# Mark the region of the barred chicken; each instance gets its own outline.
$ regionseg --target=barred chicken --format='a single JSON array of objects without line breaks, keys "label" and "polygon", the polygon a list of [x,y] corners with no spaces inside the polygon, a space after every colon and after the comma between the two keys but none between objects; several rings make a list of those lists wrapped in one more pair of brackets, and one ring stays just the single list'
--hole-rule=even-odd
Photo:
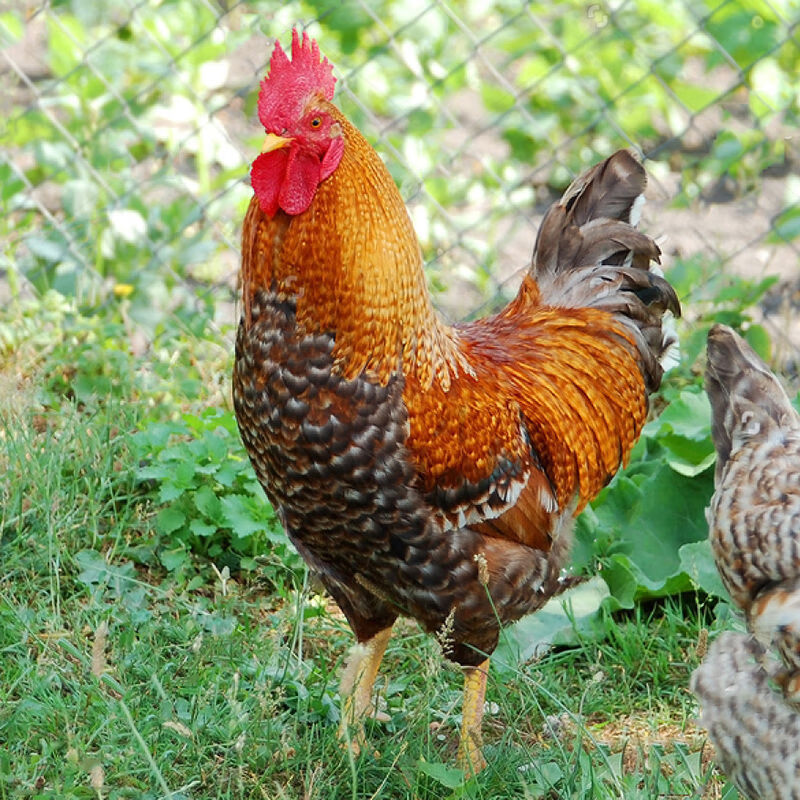
[{"label": "barred chicken", "polygon": [[648,415],[648,394],[659,386],[668,337],[661,328],[664,313],[680,311],[675,291],[650,265],[660,257],[656,244],[634,226],[646,180],[643,166],[626,150],[616,153],[578,178],[542,222],[530,269],[515,299],[495,316],[451,327],[438,318],[427,290],[420,247],[401,196],[378,154],[332,102],[335,80],[315,41],[293,31],[291,59],[277,42],[259,95],[258,114],[267,136],[250,172],[254,194],[244,221],[242,240],[242,314],[236,345],[233,390],[239,429],[259,479],[292,541],[339,605],[358,641],[344,670],[342,732],[357,748],[364,743],[361,723],[372,707],[372,687],[396,617],[407,615],[444,641],[446,654],[465,669],[459,761],[470,773],[482,769],[481,724],[489,663],[501,627],[539,608],[562,587],[561,575],[570,549],[573,518],[624,463]]},{"label": "barred chicken", "polygon": [[717,567],[734,603],[743,611],[750,634],[725,633],[714,643],[704,663],[693,674],[692,687],[702,704],[702,722],[708,729],[723,769],[750,800],[800,800],[800,419],[780,383],[754,351],[740,336],[724,325],[715,325],[709,333],[706,388],[712,407],[712,434],[717,454],[714,495],[708,511],[710,539]]}]

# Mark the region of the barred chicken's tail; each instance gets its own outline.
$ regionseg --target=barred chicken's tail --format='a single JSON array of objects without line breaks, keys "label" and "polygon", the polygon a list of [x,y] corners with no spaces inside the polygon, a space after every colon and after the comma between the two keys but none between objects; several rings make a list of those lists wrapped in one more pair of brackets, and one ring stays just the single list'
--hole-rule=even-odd
[{"label": "barred chicken's tail", "polygon": [[708,730],[716,749],[716,757],[726,773],[746,797],[761,800],[800,800],[800,716],[771,685],[774,668],[763,648],[756,640],[745,634],[727,632],[720,635],[711,648],[704,662],[692,675],[691,688],[701,702],[701,722]]},{"label": "barred chicken's tail", "polygon": [[662,276],[657,266],[661,251],[651,238],[636,229],[646,183],[646,172],[630,151],[621,150],[579,176],[547,213],[539,230],[530,271],[538,283],[543,301],[548,305],[573,308],[590,307],[605,310],[612,314],[634,334],[640,365],[648,390],[652,391],[659,385],[663,371],[661,360],[676,338],[666,330],[662,320],[667,309],[679,317],[680,305],[675,291]]}]

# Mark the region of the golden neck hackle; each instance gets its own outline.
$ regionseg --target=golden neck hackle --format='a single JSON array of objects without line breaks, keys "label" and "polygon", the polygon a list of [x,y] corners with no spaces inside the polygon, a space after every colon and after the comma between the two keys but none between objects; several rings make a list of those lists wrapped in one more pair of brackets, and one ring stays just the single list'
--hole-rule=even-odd
[{"label": "golden neck hackle", "polygon": [[419,245],[404,203],[386,167],[361,134],[331,105],[329,111],[341,125],[346,144],[340,164],[331,176],[320,184],[308,210],[292,218],[280,211],[270,221],[253,201],[246,217],[243,235],[243,300],[247,319],[252,292],[260,288],[276,290],[282,297],[296,298],[298,326],[308,333],[335,331],[335,355],[339,367],[348,379],[366,370],[375,374],[383,384],[400,365],[405,375],[414,374],[422,385],[431,385],[434,379],[445,389],[464,366],[454,331],[442,323],[434,309],[426,287]]}]

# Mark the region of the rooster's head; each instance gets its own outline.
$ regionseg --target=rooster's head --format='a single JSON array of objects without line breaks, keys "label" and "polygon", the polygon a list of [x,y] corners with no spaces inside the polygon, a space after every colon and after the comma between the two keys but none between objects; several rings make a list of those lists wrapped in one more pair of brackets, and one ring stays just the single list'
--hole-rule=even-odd
[{"label": "rooster's head", "polygon": [[336,117],[338,113],[332,103],[335,81],[330,62],[321,56],[318,45],[304,32],[301,38],[295,28],[292,34],[292,54],[291,61],[277,41],[270,62],[269,74],[261,83],[258,104],[259,118],[267,133],[260,153],[251,166],[251,183],[263,212],[272,218],[279,209],[291,215],[301,214],[309,207],[319,184],[334,172],[343,154],[344,142],[341,124]]}]

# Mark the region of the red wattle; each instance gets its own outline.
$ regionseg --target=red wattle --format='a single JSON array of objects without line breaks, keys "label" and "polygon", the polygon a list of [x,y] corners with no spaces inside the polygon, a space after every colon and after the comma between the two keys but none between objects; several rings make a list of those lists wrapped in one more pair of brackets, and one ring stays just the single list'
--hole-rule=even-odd
[{"label": "red wattle", "polygon": [[320,159],[315,155],[301,152],[297,144],[293,143],[289,149],[285,180],[280,189],[278,201],[281,208],[290,215],[296,215],[304,212],[310,204],[320,182]]},{"label": "red wattle", "polygon": [[310,205],[320,181],[321,163],[316,156],[300,152],[298,145],[294,142],[288,150],[282,149],[261,154],[254,161],[251,168],[251,184],[263,212],[272,219],[279,207],[291,216],[303,213]]},{"label": "red wattle", "polygon": [[259,155],[254,161],[251,168],[251,183],[263,212],[272,218],[279,208],[291,215],[298,215],[307,210],[321,181],[330,176],[338,165],[343,153],[344,141],[340,136],[332,141],[322,161],[315,155],[302,151],[295,140],[288,149],[283,148]]},{"label": "red wattle", "polygon": [[276,150],[271,152],[261,154],[253,161],[251,169],[251,184],[259,203],[260,208],[271,219],[279,209],[279,193],[285,179],[289,154],[286,150]]}]

